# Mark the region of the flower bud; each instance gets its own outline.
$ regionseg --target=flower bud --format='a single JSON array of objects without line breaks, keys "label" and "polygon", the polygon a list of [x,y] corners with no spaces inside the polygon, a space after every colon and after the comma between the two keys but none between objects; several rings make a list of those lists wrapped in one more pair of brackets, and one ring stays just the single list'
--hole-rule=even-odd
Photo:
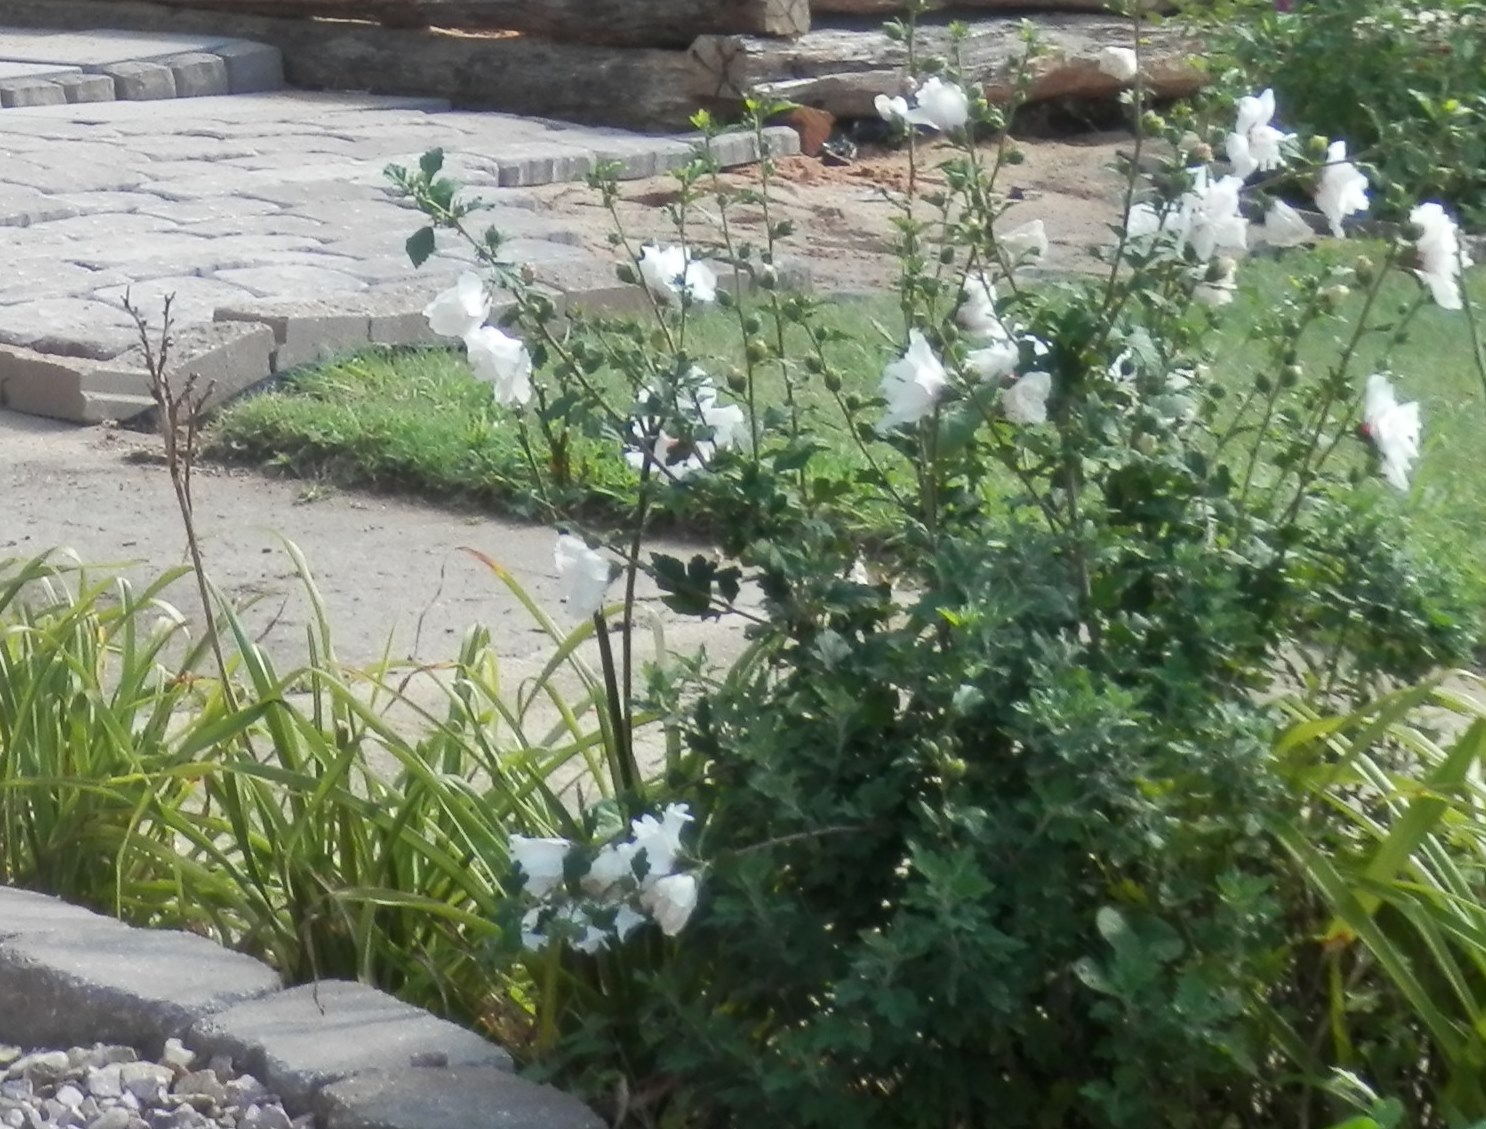
[{"label": "flower bud", "polygon": [[839,393],[842,386],[841,378],[835,371],[827,370],[823,376],[823,383],[827,390],[833,394]]},{"label": "flower bud", "polygon": [[939,257],[939,263],[947,265],[952,264],[955,260],[955,249],[951,246],[942,247]]},{"label": "flower bud", "polygon": [[1322,136],[1312,136],[1309,140],[1307,146],[1308,156],[1317,161],[1326,161],[1329,145],[1328,140]]},{"label": "flower bud", "polygon": [[1009,165],[1019,165],[1025,162],[1025,153],[1018,148],[1009,147],[1004,156],[1005,163]]},{"label": "flower bud", "polygon": [[1192,153],[1196,151],[1203,143],[1201,139],[1195,132],[1188,130],[1182,134],[1178,142],[1178,146],[1181,151]]},{"label": "flower bud", "polygon": [[1322,309],[1329,313],[1335,313],[1340,307],[1342,303],[1351,293],[1348,287],[1340,284],[1336,284],[1322,289],[1318,295]]},{"label": "flower bud", "polygon": [[811,353],[804,356],[803,365],[806,371],[814,375],[819,375],[825,371],[825,364],[819,355]]},{"label": "flower bud", "polygon": [[1231,278],[1235,271],[1237,264],[1233,259],[1225,257],[1215,257],[1209,263],[1206,269],[1205,280],[1210,283],[1219,283]]},{"label": "flower bud", "polygon": [[738,368],[732,367],[726,375],[726,384],[735,395],[742,395],[746,393],[748,383],[746,375]]},{"label": "flower bud", "polygon": [[1282,369],[1280,380],[1281,387],[1288,389],[1296,387],[1304,377],[1304,369],[1298,364],[1289,364]]},{"label": "flower bud", "polygon": [[1358,257],[1352,267],[1358,283],[1363,286],[1371,285],[1376,276],[1376,268],[1374,262],[1368,257],[1364,255]]},{"label": "flower bud", "polygon": [[523,283],[530,285],[536,281],[536,274],[534,269],[530,263],[523,263],[520,268],[520,277]]},{"label": "flower bud", "polygon": [[750,364],[760,364],[768,358],[769,353],[767,344],[760,338],[755,337],[749,339],[745,345],[745,355]]},{"label": "flower bud", "polygon": [[1211,145],[1205,142],[1201,142],[1192,148],[1192,155],[1195,160],[1206,163],[1213,160],[1214,153]]},{"label": "flower bud", "polygon": [[1165,131],[1166,125],[1164,118],[1153,110],[1148,110],[1142,115],[1141,122],[1142,130],[1149,134],[1157,134]]},{"label": "flower bud", "polygon": [[628,284],[636,284],[638,280],[635,270],[632,264],[628,263],[621,263],[616,265],[616,276],[620,282]]},{"label": "flower bud", "polygon": [[750,313],[743,318],[742,323],[743,330],[747,335],[752,336],[759,334],[762,328],[762,320],[758,315]]}]

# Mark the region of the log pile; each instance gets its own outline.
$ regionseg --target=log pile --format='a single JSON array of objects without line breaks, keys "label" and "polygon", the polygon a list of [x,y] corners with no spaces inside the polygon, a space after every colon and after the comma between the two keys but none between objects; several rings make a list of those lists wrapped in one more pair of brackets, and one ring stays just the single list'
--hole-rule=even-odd
[{"label": "log pile", "polygon": [[[755,90],[844,118],[873,116],[876,94],[905,92],[906,50],[880,29],[885,7],[903,0],[0,0],[0,26],[223,34],[270,43],[283,50],[289,80],[299,87],[442,96],[462,106],[646,130],[684,129],[698,107],[725,115],[737,111],[746,92]],[[960,48],[960,73],[984,86],[992,101],[1006,100],[1022,50],[1022,21],[1032,20],[1046,49],[1033,68],[1032,98],[1114,98],[1120,86],[1097,68],[1101,49],[1132,44],[1129,21],[1097,11],[1025,12],[1030,5],[1095,7],[1100,0],[1021,0],[1016,15],[1002,9],[1013,0],[955,0],[970,33]],[[1173,30],[1154,26],[1142,41],[1146,84],[1156,95],[1183,95],[1201,86],[1202,73],[1188,62],[1194,47]],[[946,14],[920,18],[920,55],[952,53]],[[428,29],[378,26],[426,22]]]}]

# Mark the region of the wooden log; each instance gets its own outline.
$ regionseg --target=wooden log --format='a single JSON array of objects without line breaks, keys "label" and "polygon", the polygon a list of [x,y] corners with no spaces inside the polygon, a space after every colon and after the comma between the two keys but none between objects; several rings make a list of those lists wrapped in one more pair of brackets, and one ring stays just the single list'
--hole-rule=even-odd
[{"label": "wooden log", "polygon": [[686,51],[557,43],[524,36],[480,37],[431,31],[391,30],[365,25],[276,18],[167,7],[142,0],[0,0],[0,27],[64,29],[107,27],[130,31],[232,36],[270,44],[282,50],[289,81],[302,88],[441,97],[458,106],[649,131],[687,130],[690,116],[700,107],[722,109],[721,104],[701,100],[693,90],[694,70]]},{"label": "wooden log", "polygon": [[[839,21],[788,42],[745,36],[701,36],[691,47],[696,95],[734,104],[750,91],[818,108],[844,118],[873,117],[875,95],[908,93],[906,48],[867,21]],[[1046,14],[1032,20],[1045,53],[1032,63],[1031,100],[1065,97],[1117,97],[1122,85],[1099,70],[1098,55],[1104,47],[1133,44],[1128,20],[1094,14]],[[1025,47],[1021,39],[1022,17],[994,16],[975,20],[959,49],[962,73],[983,87],[990,102],[1009,102]],[[1143,73],[1148,89],[1160,97],[1190,94],[1204,84],[1204,74],[1190,61],[1197,46],[1171,27],[1147,27],[1142,46]],[[918,54],[948,58],[954,53],[946,25],[919,25]]]},{"label": "wooden log", "polygon": [[795,36],[809,30],[810,0],[154,0],[168,7],[283,18],[320,18],[376,22],[391,28],[437,27],[481,31],[496,30],[513,31],[562,41],[657,47],[684,47],[701,34],[747,33],[768,36]]}]

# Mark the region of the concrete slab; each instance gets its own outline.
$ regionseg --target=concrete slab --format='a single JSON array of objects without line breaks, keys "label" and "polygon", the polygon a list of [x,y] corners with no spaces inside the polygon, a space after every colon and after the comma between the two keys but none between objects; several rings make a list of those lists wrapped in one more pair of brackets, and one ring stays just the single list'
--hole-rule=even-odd
[{"label": "concrete slab", "polygon": [[474,1126],[499,1126],[511,1129],[602,1129],[604,1122],[577,1099],[495,1069],[441,1070],[431,1069],[408,1069],[361,1075],[322,1089],[316,1104],[326,1129],[470,1129]]},{"label": "concrete slab", "polygon": [[207,51],[234,41],[227,37],[142,34],[116,31],[61,32],[41,35],[0,32],[0,61],[61,64],[83,67],[98,67],[130,61],[150,60],[186,52]]}]

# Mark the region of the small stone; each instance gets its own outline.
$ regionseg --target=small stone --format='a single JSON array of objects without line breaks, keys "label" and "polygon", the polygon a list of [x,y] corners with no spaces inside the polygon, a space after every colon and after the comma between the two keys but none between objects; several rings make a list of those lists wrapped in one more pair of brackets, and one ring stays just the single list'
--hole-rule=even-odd
[{"label": "small stone", "polygon": [[165,1042],[161,1060],[165,1065],[187,1070],[196,1059],[196,1054],[185,1047],[179,1038],[170,1038]]},{"label": "small stone", "polygon": [[68,1083],[58,1087],[54,1096],[58,1102],[70,1109],[77,1110],[84,1102],[84,1093],[72,1084]]},{"label": "small stone", "polygon": [[11,1129],[21,1129],[25,1125],[26,1117],[20,1108],[15,1108],[6,1111],[0,1115],[0,1123],[4,1124]]},{"label": "small stone", "polygon": [[19,1102],[26,1102],[32,1099],[34,1092],[33,1083],[29,1077],[21,1076],[0,1082],[0,1097]]},{"label": "small stone", "polygon": [[417,1052],[409,1056],[409,1066],[416,1068],[449,1068],[449,1057],[447,1051],[427,1050]]},{"label": "small stone", "polygon": [[77,1108],[77,1112],[84,1121],[88,1122],[97,1117],[101,1109],[99,1102],[91,1096],[86,1096]]},{"label": "small stone", "polygon": [[104,1099],[121,1097],[123,1090],[121,1074],[122,1067],[118,1064],[111,1064],[101,1068],[91,1069],[86,1076],[85,1085],[89,1093],[95,1098]]},{"label": "small stone", "polygon": [[128,1129],[132,1118],[128,1110],[120,1106],[116,1106],[101,1113],[87,1124],[87,1129]]},{"label": "small stone", "polygon": [[174,1094],[181,1096],[201,1096],[209,1099],[212,1104],[223,1104],[227,1099],[227,1090],[214,1071],[209,1069],[186,1074],[179,1078],[174,1085]]},{"label": "small stone", "polygon": [[23,1052],[21,1047],[10,1045],[0,1045],[0,1069],[7,1069],[15,1062],[22,1057]]},{"label": "small stone", "polygon": [[225,1104],[231,1107],[245,1107],[263,1102],[270,1096],[268,1088],[254,1076],[245,1074],[225,1084],[226,1098]]},{"label": "small stone", "polygon": [[14,1063],[10,1069],[11,1075],[22,1074],[38,1084],[50,1084],[60,1080],[72,1064],[67,1053],[62,1051],[51,1051],[28,1055]]},{"label": "small stone", "polygon": [[209,1061],[207,1068],[213,1071],[220,1080],[228,1081],[237,1077],[231,1055],[220,1053],[212,1056]]},{"label": "small stone", "polygon": [[139,1062],[122,1064],[121,1079],[124,1089],[142,1102],[157,1101],[162,1093],[172,1080],[173,1075],[172,1071],[155,1063]]},{"label": "small stone", "polygon": [[276,1103],[250,1106],[239,1119],[239,1129],[293,1129],[293,1123],[281,1106]]}]

